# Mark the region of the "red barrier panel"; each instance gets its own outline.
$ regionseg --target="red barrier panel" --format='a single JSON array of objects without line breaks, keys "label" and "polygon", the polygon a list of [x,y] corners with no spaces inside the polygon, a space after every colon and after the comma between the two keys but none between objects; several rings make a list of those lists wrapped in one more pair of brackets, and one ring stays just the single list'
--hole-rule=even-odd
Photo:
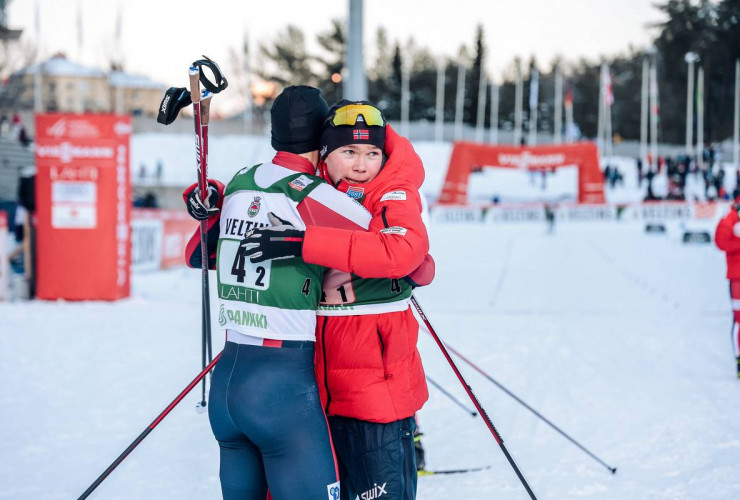
[{"label": "red barrier panel", "polygon": [[484,167],[515,168],[530,170],[550,170],[565,166],[575,166],[579,169],[578,188],[578,202],[583,203],[605,203],[603,177],[599,167],[598,152],[595,144],[586,142],[559,146],[551,145],[528,147],[504,146],[494,146],[469,142],[455,142],[453,149],[444,184],[439,199],[439,204],[459,204],[463,205],[467,203],[467,191],[470,173],[475,169]]},{"label": "red barrier panel", "polygon": [[115,115],[42,114],[36,116],[36,139],[37,271],[37,297],[44,299],[92,300],[114,300],[130,296],[130,217],[131,195],[129,168],[131,123],[130,117]]},{"label": "red barrier panel", "polygon": [[172,267],[185,264],[185,248],[188,241],[198,228],[198,223],[189,216],[185,210],[139,209],[134,209],[132,215],[134,230],[134,270],[149,270]]}]

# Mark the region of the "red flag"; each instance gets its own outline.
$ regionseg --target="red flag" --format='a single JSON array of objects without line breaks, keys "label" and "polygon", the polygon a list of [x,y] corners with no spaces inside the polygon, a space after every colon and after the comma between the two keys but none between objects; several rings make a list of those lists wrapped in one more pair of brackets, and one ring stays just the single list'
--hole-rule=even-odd
[{"label": "red flag", "polygon": [[567,107],[572,107],[573,103],[573,94],[572,83],[568,82],[564,100],[564,105]]}]

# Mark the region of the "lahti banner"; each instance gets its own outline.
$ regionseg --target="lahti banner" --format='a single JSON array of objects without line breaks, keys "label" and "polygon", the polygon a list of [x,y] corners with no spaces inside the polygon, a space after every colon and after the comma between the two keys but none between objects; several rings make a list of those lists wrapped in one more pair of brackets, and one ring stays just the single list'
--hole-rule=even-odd
[{"label": "lahti banner", "polygon": [[36,191],[37,223],[37,297],[43,299],[91,300],[114,300],[130,296],[130,231],[131,191],[129,169],[131,122],[128,116],[108,115],[42,114],[36,116],[36,160],[37,168]]}]

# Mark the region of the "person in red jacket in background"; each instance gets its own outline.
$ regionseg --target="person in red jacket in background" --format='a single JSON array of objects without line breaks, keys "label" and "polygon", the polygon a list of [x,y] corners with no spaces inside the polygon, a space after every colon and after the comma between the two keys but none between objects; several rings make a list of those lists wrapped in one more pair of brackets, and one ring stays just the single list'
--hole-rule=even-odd
[{"label": "person in red jacket in background", "polygon": [[[422,221],[419,190],[424,178],[423,165],[408,140],[398,135],[387,125],[379,109],[365,101],[354,102],[343,100],[333,106],[322,130],[320,172],[334,187],[361,202],[372,214],[369,231],[360,231],[308,225],[305,231],[285,231],[284,227],[256,229],[245,241],[255,240],[251,261],[295,256],[297,251],[307,262],[331,268],[325,276],[317,326],[316,374],[340,467],[342,499],[368,498],[415,499],[417,479],[414,448],[415,414],[429,398],[425,378],[417,347],[418,325],[408,304],[414,284],[430,282],[434,272],[426,229]],[[301,240],[302,244],[296,251],[295,240]]]},{"label": "person in red jacket in background", "polygon": [[727,264],[727,277],[729,281],[733,315],[732,338],[733,348],[737,363],[737,374],[740,379],[740,218],[737,213],[740,209],[740,199],[736,199],[736,203],[732,207],[728,214],[723,217],[717,226],[714,239],[718,248],[725,252]]}]

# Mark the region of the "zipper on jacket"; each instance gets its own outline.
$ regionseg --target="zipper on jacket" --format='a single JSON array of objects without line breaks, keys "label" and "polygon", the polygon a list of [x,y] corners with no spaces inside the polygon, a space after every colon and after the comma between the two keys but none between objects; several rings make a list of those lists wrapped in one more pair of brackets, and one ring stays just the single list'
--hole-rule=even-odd
[{"label": "zipper on jacket", "polygon": [[330,396],[328,380],[328,360],[326,356],[325,337],[325,331],[327,320],[324,316],[321,332],[321,344],[324,361],[324,381],[327,397],[325,412],[328,417],[329,413],[329,409],[331,397]]},{"label": "zipper on jacket", "polygon": [[381,215],[385,228],[388,228],[389,226],[386,216],[386,211],[387,207],[385,205],[382,209]]},{"label": "zipper on jacket", "polygon": [[385,347],[384,344],[380,331],[376,330],[381,349],[381,363],[382,361],[384,379],[388,379],[389,377],[387,373],[386,364],[384,356]]}]

